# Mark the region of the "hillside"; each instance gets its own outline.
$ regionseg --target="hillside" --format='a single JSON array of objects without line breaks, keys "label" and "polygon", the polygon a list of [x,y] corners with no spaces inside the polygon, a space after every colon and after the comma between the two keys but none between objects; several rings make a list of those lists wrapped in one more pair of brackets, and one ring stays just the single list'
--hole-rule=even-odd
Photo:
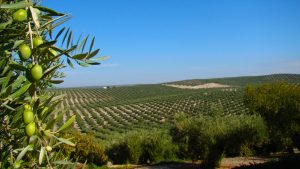
[{"label": "hillside", "polygon": [[149,128],[164,128],[168,127],[174,118],[174,114],[183,112],[193,116],[199,113],[209,113],[212,107],[217,107],[223,110],[223,114],[239,114],[248,112],[243,103],[243,86],[250,84],[259,84],[265,82],[271,82],[279,80],[284,80],[293,83],[300,83],[300,75],[285,74],[287,75],[279,74],[281,75],[275,75],[248,77],[222,78],[203,80],[189,80],[169,83],[167,84],[186,85],[197,85],[207,83],[217,83],[229,85],[231,87],[221,88],[209,88],[196,90],[182,89],[166,86],[165,84],[147,85],[123,86],[104,89],[99,87],[89,88],[75,88],[50,90],[53,92],[67,95],[60,107],[68,110],[65,116],[61,122],[62,124],[69,116],[76,114],[77,116],[74,128],[82,132],[93,133],[100,138],[106,139],[117,133],[123,133],[131,130]]},{"label": "hillside", "polygon": [[268,83],[278,81],[285,81],[293,83],[300,83],[300,74],[272,74],[272,75],[252,76],[231,77],[222,78],[202,79],[195,79],[178,81],[166,83],[165,84],[185,85],[196,86],[194,85],[199,85],[207,83],[218,83],[226,85],[234,86],[243,87],[249,84],[254,84]]}]

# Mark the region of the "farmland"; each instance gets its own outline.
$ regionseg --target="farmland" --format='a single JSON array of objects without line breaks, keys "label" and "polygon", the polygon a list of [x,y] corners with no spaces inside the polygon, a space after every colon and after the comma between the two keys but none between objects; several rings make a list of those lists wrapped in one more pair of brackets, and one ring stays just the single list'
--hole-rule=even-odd
[{"label": "farmland", "polygon": [[61,123],[65,122],[68,116],[76,114],[76,120],[74,124],[74,128],[79,131],[86,133],[93,133],[97,138],[106,139],[112,135],[118,133],[124,133],[128,131],[138,129],[161,128],[165,128],[169,126],[173,120],[176,113],[183,112],[191,116],[197,115],[199,113],[207,114],[212,106],[220,108],[224,114],[238,114],[247,113],[248,109],[243,105],[243,97],[244,87],[248,84],[259,84],[267,82],[280,81],[287,81],[296,84],[300,83],[300,75],[288,74],[279,74],[275,75],[247,77],[225,78],[197,80],[189,80],[167,83],[167,84],[186,85],[191,85],[191,86],[213,82],[231,86],[224,88],[212,88],[192,90],[190,89],[181,89],[167,86],[164,84],[121,86],[104,89],[100,87],[82,88],[75,88],[53,89],[49,92],[60,94],[66,94],[64,101],[58,106],[68,110],[65,115]]}]

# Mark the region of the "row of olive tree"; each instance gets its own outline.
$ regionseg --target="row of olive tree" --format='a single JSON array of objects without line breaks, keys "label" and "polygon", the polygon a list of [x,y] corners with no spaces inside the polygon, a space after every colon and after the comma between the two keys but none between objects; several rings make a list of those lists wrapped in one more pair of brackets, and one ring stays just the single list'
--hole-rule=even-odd
[{"label": "row of olive tree", "polygon": [[[0,83],[1,87],[0,94],[0,148],[1,152],[0,157],[0,168],[37,168],[41,167],[56,168],[61,164],[68,164],[63,157],[59,156],[53,149],[63,143],[74,146],[70,139],[60,137],[60,132],[70,126],[75,119],[74,115],[61,126],[57,127],[56,123],[62,120],[63,115],[66,110],[56,108],[64,96],[49,95],[45,90],[55,84],[62,83],[63,74],[59,70],[67,65],[73,67],[74,62],[82,66],[97,65],[99,60],[104,58],[94,58],[100,49],[93,50],[94,38],[87,49],[88,37],[74,41],[74,36],[72,31],[68,28],[64,27],[56,31],[57,27],[69,19],[69,16],[39,5],[37,1],[27,0],[2,0],[0,8]],[[57,46],[60,41],[60,47]]]}]

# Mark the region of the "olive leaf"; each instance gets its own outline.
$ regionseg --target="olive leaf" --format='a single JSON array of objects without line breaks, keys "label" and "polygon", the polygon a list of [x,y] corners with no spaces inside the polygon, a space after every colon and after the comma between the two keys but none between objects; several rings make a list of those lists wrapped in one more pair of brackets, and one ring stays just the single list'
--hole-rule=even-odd
[{"label": "olive leaf", "polygon": [[87,53],[82,53],[84,54],[78,54],[71,57],[74,59],[82,60],[89,54]]},{"label": "olive leaf", "polygon": [[90,55],[87,55],[85,59],[89,59],[97,55],[100,50],[101,49],[97,49],[92,52],[88,54]]},{"label": "olive leaf", "polygon": [[95,42],[95,38],[94,36],[91,42],[89,50],[89,54],[90,54],[93,48],[94,42]]},{"label": "olive leaf", "polygon": [[16,40],[14,43],[13,49],[15,49],[25,41],[23,40]]},{"label": "olive leaf", "polygon": [[80,44],[78,48],[78,53],[81,49],[81,53],[83,53],[85,46],[89,37],[89,35],[84,39],[83,40]]},{"label": "olive leaf", "polygon": [[29,7],[31,14],[32,18],[36,28],[38,28],[36,29],[40,28],[40,25],[38,15],[32,6]]},{"label": "olive leaf", "polygon": [[20,86],[26,79],[24,76],[20,76],[15,80],[16,81],[11,84],[12,85],[12,89],[14,90]]},{"label": "olive leaf", "polygon": [[5,89],[9,83],[13,75],[12,71],[11,71],[6,75],[6,79],[3,81],[2,85],[1,92],[5,90]]},{"label": "olive leaf", "polygon": [[44,12],[48,14],[46,15],[55,16],[61,16],[66,14],[61,13],[49,8],[42,6],[35,6],[35,8],[39,9],[39,10]]},{"label": "olive leaf", "polygon": [[[69,19],[68,15],[65,14],[63,15],[53,19],[51,17],[50,20],[43,24],[41,27],[42,28],[49,26],[48,29],[52,30],[56,27],[60,25],[68,20],[69,20]],[[59,22],[56,22],[57,21]]]},{"label": "olive leaf", "polygon": [[48,81],[51,83],[56,84],[60,84],[64,82],[64,80],[54,80],[52,79]]},{"label": "olive leaf", "polygon": [[56,43],[56,41],[49,41],[51,42],[46,42],[40,45],[39,48],[46,48],[50,47]]},{"label": "olive leaf", "polygon": [[64,31],[66,28],[65,27],[61,29],[57,34],[55,38],[55,42],[57,40]]},{"label": "olive leaf", "polygon": [[66,37],[67,37],[70,30],[70,28],[68,28],[63,38],[61,45],[63,45],[65,41]]},{"label": "olive leaf", "polygon": [[110,56],[103,56],[103,57],[90,59],[93,60],[102,61],[110,58]]},{"label": "olive leaf", "polygon": [[39,162],[40,166],[42,164],[46,151],[45,153],[45,149],[42,145],[41,148],[39,156]]},{"label": "olive leaf", "polygon": [[46,70],[45,71],[42,78],[46,77],[48,75],[52,72],[54,71],[62,65],[57,65],[52,67],[51,67]]},{"label": "olive leaf", "polygon": [[71,30],[68,36],[67,44],[67,48],[70,46],[72,37],[74,36],[72,36],[73,34]]},{"label": "olive leaf", "polygon": [[67,62],[70,67],[73,68],[74,68],[74,66],[70,59],[68,58],[67,57]]},{"label": "olive leaf", "polygon": [[70,165],[74,164],[68,161],[60,160],[59,160],[57,161],[52,162],[52,164],[56,164],[65,165]]},{"label": "olive leaf", "polygon": [[25,147],[19,154],[16,159],[16,161],[18,161],[22,159],[27,152],[31,146],[32,145],[29,145]]},{"label": "olive leaf", "polygon": [[54,138],[61,142],[71,146],[75,146],[76,145],[69,140],[73,138],[67,139],[61,138],[54,136],[53,135]]},{"label": "olive leaf", "polygon": [[13,98],[13,99],[18,97],[23,94],[28,90],[31,85],[31,83],[27,83],[29,84],[24,85],[18,90],[9,96],[12,98]]},{"label": "olive leaf", "polygon": [[17,70],[25,71],[27,68],[24,66],[16,62],[13,62],[9,64],[10,67]]},{"label": "olive leaf", "polygon": [[12,19],[8,20],[7,22],[1,23],[0,24],[0,30],[5,29],[7,25],[11,24],[12,23]]},{"label": "olive leaf", "polygon": [[66,121],[65,124],[64,124],[56,131],[59,132],[67,128],[72,124],[73,124],[74,120],[75,122],[76,116],[77,115],[74,115]]}]

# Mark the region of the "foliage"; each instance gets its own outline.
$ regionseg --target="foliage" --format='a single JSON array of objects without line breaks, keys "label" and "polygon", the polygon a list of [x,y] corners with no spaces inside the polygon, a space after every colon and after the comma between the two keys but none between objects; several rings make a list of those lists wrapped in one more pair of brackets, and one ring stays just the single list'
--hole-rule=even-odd
[{"label": "foliage", "polygon": [[246,89],[244,100],[245,104],[249,109],[251,113],[261,115],[266,122],[269,129],[270,141],[269,147],[269,151],[280,151],[285,150],[290,147],[294,145],[299,145],[299,139],[297,142],[297,137],[299,138],[300,132],[300,86],[283,82],[277,82],[270,84],[265,84],[257,87],[249,86]]},{"label": "foliage", "polygon": [[[64,27],[56,31],[58,27],[70,18],[66,15],[43,6],[39,6],[38,1],[24,0],[1,0],[0,5],[0,83],[1,87],[0,96],[0,120],[1,124],[0,131],[0,147],[1,151],[0,160],[0,167],[5,168],[11,167],[18,168],[38,168],[43,167],[56,168],[62,164],[70,164],[54,150],[58,145],[64,143],[70,145],[74,145],[70,139],[60,137],[59,133],[73,123],[75,116],[73,116],[61,126],[55,124],[62,119],[66,110],[56,107],[63,99],[63,95],[49,94],[45,90],[55,84],[62,83],[64,75],[58,70],[66,66],[65,61],[71,68],[75,62],[82,66],[97,65],[99,58],[94,58],[100,49],[93,50],[94,38],[91,42],[88,49],[85,48],[89,38],[79,39],[74,44],[74,36],[70,28]],[[61,42],[61,47],[58,47],[58,42]],[[27,111],[26,115],[22,113]]]},{"label": "foliage", "polygon": [[172,159],[176,158],[175,153],[177,149],[172,143],[170,137],[165,133],[161,131],[151,131],[143,130],[141,131],[134,131],[130,133],[126,134],[126,137],[121,139],[117,142],[111,145],[108,150],[108,154],[110,159],[115,163],[119,164],[130,163],[135,164],[142,163],[140,164],[151,163],[158,163],[158,162]]},{"label": "foliage", "polygon": [[178,149],[179,149],[178,153],[178,157],[182,159],[188,158],[190,157],[189,152],[190,154],[189,147],[189,137],[191,125],[193,121],[193,119],[188,117],[186,114],[182,113],[179,113],[175,115],[175,121],[174,125],[170,130],[170,134],[172,137],[172,141],[176,144],[178,145]]},{"label": "foliage", "polygon": [[71,132],[73,133],[69,133],[63,134],[67,137],[73,137],[73,141],[75,145],[76,146],[62,145],[58,148],[61,149],[63,154],[69,158],[78,160],[78,162],[82,162],[93,163],[97,165],[102,165],[106,163],[108,159],[108,157],[106,156],[104,147],[95,139],[93,135],[89,134],[83,134],[76,132]]},{"label": "foliage", "polygon": [[225,116],[215,112],[213,116],[200,115],[196,118],[191,118],[187,117],[183,114],[177,116],[176,121],[170,132],[174,143],[178,144],[179,148],[179,152],[184,151],[180,155],[186,158],[190,158],[194,160],[203,159],[204,161],[204,165],[213,167],[218,166],[222,158],[233,150],[236,150],[236,153],[241,153],[241,148],[244,146],[252,147],[253,146],[258,146],[266,140],[266,128],[262,119],[258,116],[240,115]]},{"label": "foliage", "polygon": [[157,163],[163,161],[171,160],[176,158],[177,147],[173,144],[172,143],[170,136],[165,133],[159,132],[155,132],[151,131],[144,137],[141,147],[142,145],[142,153],[140,157],[140,163]]}]

